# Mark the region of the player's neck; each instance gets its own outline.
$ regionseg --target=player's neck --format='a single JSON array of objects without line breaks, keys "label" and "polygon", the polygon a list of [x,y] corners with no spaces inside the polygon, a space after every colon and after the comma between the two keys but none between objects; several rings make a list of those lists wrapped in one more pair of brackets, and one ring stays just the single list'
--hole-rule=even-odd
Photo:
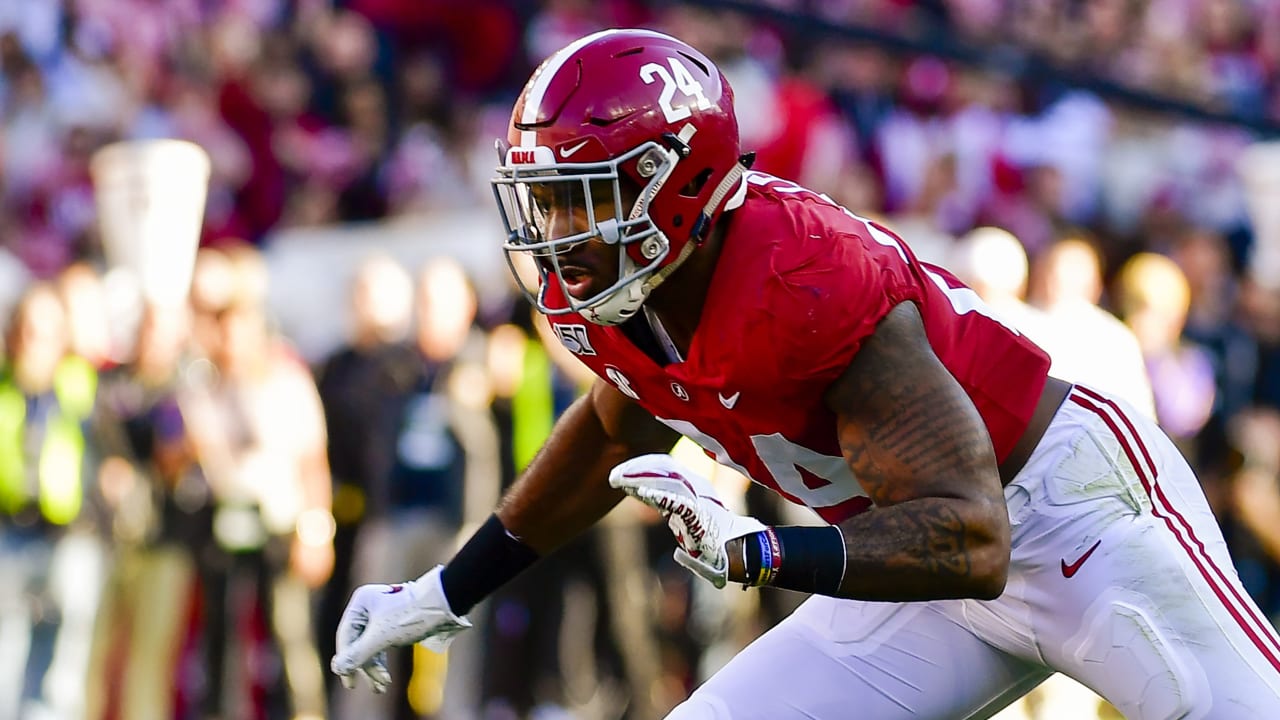
[{"label": "player's neck", "polygon": [[648,309],[657,315],[664,329],[682,356],[687,357],[690,344],[698,327],[723,240],[723,223],[714,228],[703,245],[695,249],[686,262],[653,292],[646,303]]}]

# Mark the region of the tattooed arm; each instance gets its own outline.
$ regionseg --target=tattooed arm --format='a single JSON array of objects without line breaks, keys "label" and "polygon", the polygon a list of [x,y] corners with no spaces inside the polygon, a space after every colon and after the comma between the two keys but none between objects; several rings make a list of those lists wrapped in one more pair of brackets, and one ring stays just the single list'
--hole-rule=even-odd
[{"label": "tattooed arm", "polygon": [[1004,590],[1010,554],[1010,528],[995,456],[987,430],[972,401],[931,350],[917,307],[909,302],[897,306],[881,322],[825,397],[828,406],[838,417],[837,432],[843,455],[875,506],[839,525],[846,543],[847,566],[840,594],[845,597],[887,601],[901,601],[946,598],[994,598]]}]

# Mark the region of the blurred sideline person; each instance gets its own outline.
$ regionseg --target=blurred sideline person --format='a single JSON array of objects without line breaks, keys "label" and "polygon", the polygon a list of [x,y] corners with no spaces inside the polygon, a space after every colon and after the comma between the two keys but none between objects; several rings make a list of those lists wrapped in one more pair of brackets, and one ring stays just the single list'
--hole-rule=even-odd
[{"label": "blurred sideline person", "polygon": [[1213,411],[1196,441],[1197,463],[1206,491],[1216,511],[1221,504],[1223,480],[1229,470],[1230,458],[1228,421],[1253,404],[1259,363],[1257,339],[1247,329],[1237,307],[1240,289],[1232,271],[1230,250],[1221,234],[1192,227],[1175,240],[1170,250],[1170,256],[1186,277],[1189,296],[1187,314],[1182,333],[1186,339],[1207,351],[1214,367],[1215,397]]},{"label": "blurred sideline person", "polygon": [[[852,708],[877,719],[987,717],[1059,670],[1074,675],[1134,719],[1190,715],[1264,719],[1280,713],[1280,640],[1243,591],[1194,474],[1154,422],[1119,399],[1049,376],[1049,356],[988,311],[976,294],[940,268],[919,262],[897,237],[790,181],[751,171],[739,145],[731,91],[713,62],[685,43],[648,30],[611,30],[580,38],[541,63],[516,103],[493,186],[509,235],[504,250],[536,259],[541,282],[525,290],[559,336],[599,377],[589,394],[563,414],[547,442],[487,521],[448,562],[410,582],[357,588],[339,626],[332,669],[351,684],[361,675],[382,689],[392,681],[383,661],[387,647],[420,641],[439,650],[471,625],[464,615],[497,588],[597,521],[628,494],[664,514],[677,543],[676,560],[712,585],[774,586],[814,594],[790,616],[752,643],[671,712],[670,718],[845,718]],[[829,525],[773,528],[724,508],[707,481],[666,454],[682,434],[764,486],[814,509]]]},{"label": "blurred sideline person", "polygon": [[[1280,523],[1270,522],[1280,497],[1275,485],[1275,475],[1266,471],[1268,463],[1255,463],[1270,451],[1251,445],[1249,440],[1259,434],[1246,431],[1268,413],[1255,406],[1256,390],[1265,377],[1259,373],[1259,340],[1249,328],[1249,314],[1241,312],[1242,286],[1233,274],[1231,251],[1222,234],[1193,226],[1174,239],[1169,254],[1186,277],[1189,294],[1187,317],[1182,333],[1186,340],[1205,350],[1213,365],[1215,386],[1213,409],[1203,429],[1197,433],[1194,444],[1201,481],[1226,536],[1242,582],[1262,608],[1274,619],[1280,619],[1280,544],[1274,543]],[[1280,447],[1280,436],[1268,441],[1272,448]]]},{"label": "blurred sideline person", "polygon": [[[649,552],[649,530],[656,516],[644,508],[619,506],[596,527],[571,542],[535,572],[523,575],[494,594],[486,610],[486,659],[483,676],[483,710],[486,718],[555,716],[559,713],[603,717],[625,712],[625,717],[646,718],[674,705],[684,694],[685,677],[675,662],[665,666],[656,624],[655,594],[629,592],[629,588],[651,584],[654,567],[633,560]],[[493,384],[493,411],[503,439],[503,487],[504,491],[534,458],[560,414],[589,387],[594,374],[556,337],[546,319],[522,297],[515,300],[510,322],[495,327],[490,336],[489,369]],[[534,280],[538,270],[524,258],[515,258],[517,271]],[[673,593],[663,584],[663,598]],[[689,584],[678,578],[680,588]]]},{"label": "blurred sideline person", "polygon": [[[961,237],[953,247],[945,265],[956,277],[974,290],[991,310],[1010,322],[1053,356],[1048,349],[1044,336],[1052,335],[1047,314],[1025,302],[1028,272],[1028,262],[1024,247],[1016,237],[1004,229],[987,226],[974,229]],[[1090,382],[1085,378],[1078,378],[1084,382]]]},{"label": "blurred sideline person", "polygon": [[196,584],[196,556],[207,549],[211,536],[210,492],[189,444],[179,401],[183,383],[191,381],[190,312],[186,306],[152,305],[143,308],[130,361],[103,376],[93,426],[102,457],[98,475],[104,501],[112,520],[105,535],[113,541],[114,561],[99,618],[88,695],[90,718],[156,720],[185,715],[188,710],[174,703],[180,694],[190,694],[182,669]]},{"label": "blurred sideline person", "polygon": [[329,657],[333,649],[332,625],[336,623],[351,589],[355,543],[361,529],[369,522],[381,519],[386,513],[387,492],[394,442],[387,424],[375,421],[390,409],[400,392],[397,383],[413,364],[414,353],[406,340],[410,330],[413,301],[413,282],[408,272],[393,258],[380,254],[366,258],[356,270],[349,294],[351,327],[347,341],[324,360],[316,375],[329,438],[328,458],[334,485],[335,555],[333,575],[323,590],[317,628],[321,657]]},{"label": "blurred sideline person", "polygon": [[96,402],[98,375],[90,363],[70,350],[69,317],[53,285],[35,282],[21,296],[6,328],[5,355],[0,370],[0,578],[0,696],[0,719],[77,716],[83,712],[84,696],[81,691],[88,668],[94,619],[102,586],[104,563],[99,542],[83,526],[94,499],[86,490],[93,466],[88,424]]},{"label": "blurred sideline person", "polygon": [[[490,391],[485,369],[485,342],[474,325],[478,299],[463,266],[448,257],[432,259],[420,269],[413,292],[414,320],[409,344],[388,367],[390,386],[381,408],[362,418],[376,444],[367,451],[385,454],[367,502],[369,514],[356,539],[351,580],[358,585],[419,573],[448,556],[465,521],[477,524],[498,497],[499,470],[497,434],[488,410]],[[411,678],[407,686],[387,695],[340,694],[334,712],[340,717],[380,718],[455,717],[461,707],[474,707],[478,698],[463,698],[463,692],[477,692],[478,648],[467,642],[456,647],[446,662],[434,653],[399,652],[394,659],[400,674]],[[453,688],[445,707],[445,684]]]},{"label": "blurred sideline person", "polygon": [[1101,256],[1095,247],[1083,238],[1068,235],[1058,239],[1038,257],[1032,268],[1028,302],[1048,315],[1048,331],[1035,339],[1053,360],[1051,371],[1056,377],[1083,383],[1124,399],[1151,418],[1155,417],[1154,399],[1140,348],[1131,330],[1115,316],[1098,305],[1103,291]]},{"label": "blurred sideline person", "polygon": [[[1240,456],[1239,466],[1234,475],[1232,485],[1235,514],[1273,565],[1280,564],[1280,412],[1274,408],[1257,407],[1244,412],[1235,418],[1230,429],[1232,441]],[[1272,622],[1280,624],[1280,587],[1268,578],[1254,578],[1252,590],[1257,593],[1259,602],[1270,614]],[[1253,574],[1264,575],[1257,568]]]},{"label": "blurred sideline person", "polygon": [[1174,261],[1162,255],[1145,252],[1136,254],[1125,262],[1118,273],[1115,284],[1118,310],[1122,319],[1137,339],[1152,386],[1157,421],[1189,457],[1197,457],[1195,439],[1207,422],[1214,408],[1216,391],[1212,359],[1203,348],[1183,338],[1190,305],[1190,288],[1186,277]]},{"label": "blurred sideline person", "polygon": [[[1016,237],[1001,228],[982,227],[968,233],[958,241],[950,258],[949,269],[963,282],[974,290],[995,313],[1012,324],[1048,353],[1051,359],[1050,372],[1057,377],[1098,388],[1122,398],[1139,408],[1151,406],[1151,390],[1140,351],[1132,332],[1113,316],[1095,306],[1086,307],[1068,298],[1070,291],[1047,292],[1046,296],[1057,298],[1051,305],[1055,311],[1049,312],[1024,301],[1028,285],[1028,263],[1025,249]],[[1062,256],[1079,255],[1080,267],[1076,269],[1057,268],[1054,261],[1046,260],[1046,272],[1067,277],[1054,282],[1055,286],[1073,286],[1069,278],[1079,275],[1081,285],[1090,280],[1085,246],[1058,249]],[[1107,353],[1098,353],[1094,344],[1099,326],[1107,338],[1116,338],[1118,345]],[[1080,290],[1077,297],[1091,296],[1092,290]],[[1113,353],[1121,358],[1118,363],[1110,363]]]},{"label": "blurred sideline person", "polygon": [[[317,718],[326,716],[323,681],[313,634],[310,591],[327,581],[332,567],[334,530],[323,411],[309,370],[269,328],[266,313],[267,272],[260,254],[249,246],[233,246],[218,250],[203,249],[201,255],[221,254],[219,260],[199,259],[192,289],[202,294],[197,305],[206,315],[201,341],[210,352],[212,384],[194,388],[183,400],[190,436],[214,497],[213,530],[217,548],[201,569],[205,597],[206,715],[229,718],[265,711],[269,717]],[[251,653],[263,650],[247,628],[257,624],[263,629],[280,660],[281,676],[270,672],[275,665],[245,662]],[[222,274],[208,278],[209,268]]]}]

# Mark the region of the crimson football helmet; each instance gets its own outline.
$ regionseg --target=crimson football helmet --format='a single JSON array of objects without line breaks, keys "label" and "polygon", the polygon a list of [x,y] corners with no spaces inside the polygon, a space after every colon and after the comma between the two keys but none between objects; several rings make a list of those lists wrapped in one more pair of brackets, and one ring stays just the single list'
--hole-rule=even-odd
[{"label": "crimson football helmet", "polygon": [[[648,30],[614,29],[583,37],[550,56],[536,69],[516,101],[506,140],[498,140],[500,163],[492,183],[508,236],[503,248],[515,273],[517,256],[524,253],[537,259],[539,287],[530,287],[516,274],[519,284],[541,312],[551,314],[579,313],[597,324],[617,325],[634,315],[650,292],[686,259],[742,185],[739,135],[731,89],[717,67],[699,51],[672,37]],[[620,246],[617,282],[581,300],[565,292],[560,257],[578,244],[594,238]],[[588,229],[554,238],[546,219],[553,204],[559,210],[584,211]],[[606,204],[613,206],[612,217],[595,212]]]}]

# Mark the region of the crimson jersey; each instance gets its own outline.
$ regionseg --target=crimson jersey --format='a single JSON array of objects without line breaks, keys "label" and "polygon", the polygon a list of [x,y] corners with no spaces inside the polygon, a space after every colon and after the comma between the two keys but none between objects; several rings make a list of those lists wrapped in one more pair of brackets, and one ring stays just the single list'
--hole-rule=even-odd
[{"label": "crimson jersey", "polygon": [[[842,374],[861,345],[891,308],[907,300],[917,304],[933,351],[969,395],[984,420],[999,461],[1008,455],[1029,421],[1047,377],[1049,356],[995,316],[973,292],[944,270],[918,261],[904,243],[882,228],[793,183],[761,173],[748,172],[746,199],[727,218],[729,225],[696,332],[683,362],[661,365],[639,348],[620,327],[595,326],[575,314],[548,316],[558,338],[587,365],[666,424],[699,444],[710,456],[835,523],[871,505],[841,454],[835,433],[836,419],[823,402],[824,391]],[[548,303],[563,297],[558,288],[548,288]]]}]

